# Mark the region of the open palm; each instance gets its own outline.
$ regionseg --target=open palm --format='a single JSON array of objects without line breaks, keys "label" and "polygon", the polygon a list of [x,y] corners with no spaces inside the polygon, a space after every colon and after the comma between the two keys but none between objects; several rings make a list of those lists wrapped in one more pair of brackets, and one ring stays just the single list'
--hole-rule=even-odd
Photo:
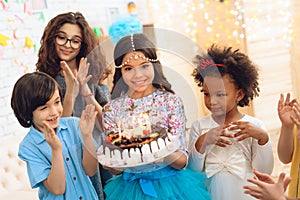
[{"label": "open palm", "polygon": [[63,74],[65,79],[66,85],[68,91],[66,91],[70,94],[74,95],[76,97],[78,95],[79,91],[79,83],[72,71],[68,65],[65,61],[61,61],[61,67],[63,70]]},{"label": "open palm", "polygon": [[283,94],[280,95],[280,99],[278,103],[278,114],[281,121],[283,125],[288,126],[293,126],[294,123],[291,117],[293,113],[293,112],[292,108],[295,101],[297,100],[293,99],[291,102],[290,99],[290,95],[289,92],[284,100],[284,98]]}]

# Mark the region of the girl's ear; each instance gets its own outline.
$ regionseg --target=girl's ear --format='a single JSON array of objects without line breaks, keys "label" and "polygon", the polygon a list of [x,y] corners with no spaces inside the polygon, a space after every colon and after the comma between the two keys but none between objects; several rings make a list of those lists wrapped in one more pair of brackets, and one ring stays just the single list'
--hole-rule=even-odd
[{"label": "girl's ear", "polygon": [[245,94],[243,89],[239,89],[236,94],[237,96],[237,101],[240,101],[244,98]]}]

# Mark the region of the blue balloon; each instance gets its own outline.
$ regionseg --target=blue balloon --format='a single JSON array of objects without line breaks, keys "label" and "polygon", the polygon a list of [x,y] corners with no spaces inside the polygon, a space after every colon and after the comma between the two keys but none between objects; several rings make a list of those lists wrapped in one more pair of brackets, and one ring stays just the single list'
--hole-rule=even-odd
[{"label": "blue balloon", "polygon": [[129,35],[137,33],[141,33],[143,32],[143,28],[142,24],[139,19],[135,16],[127,15],[125,16],[121,16],[117,17],[115,21],[113,22],[109,28],[109,35],[113,43],[116,44],[121,38],[126,36]]}]

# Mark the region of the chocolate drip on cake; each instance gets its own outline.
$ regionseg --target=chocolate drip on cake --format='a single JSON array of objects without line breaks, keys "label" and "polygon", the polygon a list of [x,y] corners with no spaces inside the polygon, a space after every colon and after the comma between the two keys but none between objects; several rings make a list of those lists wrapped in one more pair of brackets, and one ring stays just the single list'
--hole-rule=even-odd
[{"label": "chocolate drip on cake", "polygon": [[153,161],[157,158],[163,156],[166,152],[170,151],[169,140],[172,144],[172,142],[168,136],[167,131],[162,127],[153,126],[151,128],[152,132],[148,132],[147,134],[137,134],[137,136],[132,136],[129,138],[125,137],[124,135],[120,137],[120,133],[112,132],[107,133],[107,137],[101,147],[100,155],[102,155],[102,158],[106,160],[104,163],[108,163],[108,165],[113,165],[115,166],[122,165],[120,166],[136,164],[145,162],[145,163]]}]

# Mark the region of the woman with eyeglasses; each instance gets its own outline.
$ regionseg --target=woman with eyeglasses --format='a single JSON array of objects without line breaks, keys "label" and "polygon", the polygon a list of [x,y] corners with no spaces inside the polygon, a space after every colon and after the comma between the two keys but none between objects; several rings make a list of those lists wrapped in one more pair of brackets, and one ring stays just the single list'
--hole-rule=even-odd
[{"label": "woman with eyeglasses", "polygon": [[[56,16],[48,22],[40,41],[41,46],[38,53],[38,61],[36,64],[37,71],[45,72],[55,79],[62,89],[63,97],[63,116],[74,116],[79,117],[87,104],[94,104],[98,113],[97,117],[98,121],[94,130],[93,135],[97,145],[102,145],[102,131],[101,124],[102,108],[95,98],[98,81],[106,66],[106,61],[98,42],[98,38],[93,31],[84,17],[80,12],[67,12]],[[90,177],[100,199],[104,199],[103,190],[103,186],[108,179],[111,178],[111,174],[100,166],[98,171],[94,176]]]}]

